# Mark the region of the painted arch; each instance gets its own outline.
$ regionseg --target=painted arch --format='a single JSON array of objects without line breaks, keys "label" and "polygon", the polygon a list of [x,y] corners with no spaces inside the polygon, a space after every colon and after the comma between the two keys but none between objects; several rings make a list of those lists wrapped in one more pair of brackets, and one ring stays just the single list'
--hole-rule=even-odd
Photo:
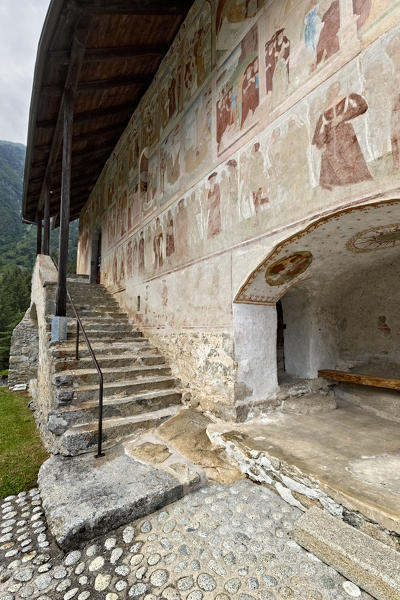
[{"label": "painted arch", "polygon": [[396,256],[400,259],[400,200],[389,200],[345,209],[314,221],[305,228],[279,243],[275,247],[250,275],[236,296],[235,303],[260,304],[274,304],[294,285],[308,280],[311,285],[330,285],[340,274],[352,272],[356,275],[362,271],[385,263]]}]

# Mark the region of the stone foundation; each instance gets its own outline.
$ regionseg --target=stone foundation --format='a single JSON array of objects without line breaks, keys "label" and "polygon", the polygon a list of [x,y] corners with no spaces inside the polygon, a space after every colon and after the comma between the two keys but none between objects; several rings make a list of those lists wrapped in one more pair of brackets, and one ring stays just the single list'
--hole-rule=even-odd
[{"label": "stone foundation", "polygon": [[37,378],[39,348],[38,327],[36,309],[33,304],[26,312],[23,318],[13,331],[9,364],[8,386],[13,387],[19,384],[29,384],[30,380]]},{"label": "stone foundation", "polygon": [[202,410],[211,412],[224,419],[236,419],[236,409],[234,405],[234,394],[235,364],[233,358],[233,341],[232,334],[227,331],[217,332],[177,330],[157,330],[144,328],[144,335],[152,341],[166,358],[172,369],[173,374],[180,378],[185,401],[194,407],[201,406]]}]

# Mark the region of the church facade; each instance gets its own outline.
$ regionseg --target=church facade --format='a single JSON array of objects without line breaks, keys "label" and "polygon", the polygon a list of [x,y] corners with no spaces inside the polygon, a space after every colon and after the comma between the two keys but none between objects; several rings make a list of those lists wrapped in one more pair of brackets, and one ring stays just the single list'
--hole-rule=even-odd
[{"label": "church facade", "polygon": [[[230,420],[244,420],[277,404],[281,385],[288,380],[317,380],[319,369],[373,369],[376,375],[385,375],[400,362],[400,314],[394,291],[399,276],[400,222],[400,2],[391,0],[218,0],[196,0],[155,76],[109,158],[80,216],[78,273],[98,277],[146,335],[167,357],[193,405]],[[400,418],[400,410],[388,392],[380,391],[380,409]]]}]

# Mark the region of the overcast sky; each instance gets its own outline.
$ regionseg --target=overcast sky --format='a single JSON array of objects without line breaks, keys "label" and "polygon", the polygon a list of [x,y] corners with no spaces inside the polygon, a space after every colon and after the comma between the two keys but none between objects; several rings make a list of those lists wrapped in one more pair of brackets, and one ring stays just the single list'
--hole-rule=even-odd
[{"label": "overcast sky", "polygon": [[29,109],[36,52],[40,35],[49,3],[49,0],[0,0],[0,139],[26,144]]}]

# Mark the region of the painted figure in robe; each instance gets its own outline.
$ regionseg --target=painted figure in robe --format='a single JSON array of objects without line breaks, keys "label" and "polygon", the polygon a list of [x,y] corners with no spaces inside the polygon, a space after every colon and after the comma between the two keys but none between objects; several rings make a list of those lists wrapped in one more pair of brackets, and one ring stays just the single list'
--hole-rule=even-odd
[{"label": "painted figure in robe", "polygon": [[360,95],[353,93],[348,96],[339,98],[340,84],[333,84],[328,93],[328,107],[319,118],[315,131],[312,143],[322,151],[320,178],[320,185],[324,188],[330,190],[335,186],[340,186],[358,183],[372,178],[364,157],[353,126],[350,121],[365,113],[368,109],[367,101]]},{"label": "painted figure in robe", "polygon": [[287,74],[287,78],[289,79],[290,42],[286,35],[284,35],[284,29],[279,29],[265,45],[266,80],[267,94],[273,91],[273,78],[279,61],[283,61]]},{"label": "painted figure in robe", "polygon": [[220,187],[216,179],[217,173],[213,172],[209,177],[210,188],[208,192],[208,217],[207,238],[209,239],[217,236],[221,231],[221,222],[220,199]]}]

